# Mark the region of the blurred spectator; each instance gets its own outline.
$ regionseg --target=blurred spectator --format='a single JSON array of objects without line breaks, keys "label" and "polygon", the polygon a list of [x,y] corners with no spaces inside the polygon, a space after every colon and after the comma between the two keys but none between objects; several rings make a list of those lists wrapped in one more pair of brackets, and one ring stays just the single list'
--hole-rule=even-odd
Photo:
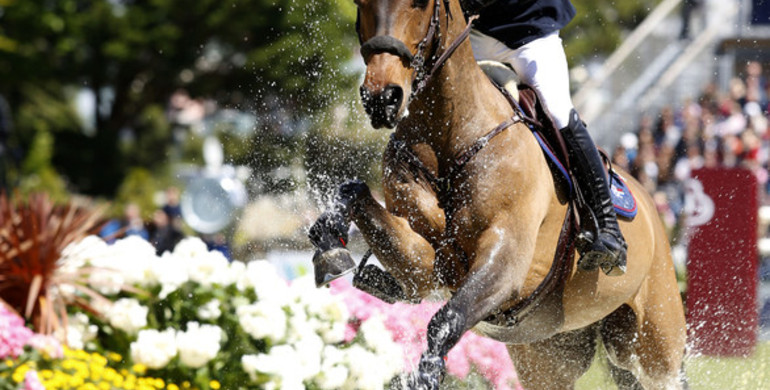
[{"label": "blurred spectator", "polygon": [[695,11],[701,4],[703,0],[684,0],[681,7],[681,12],[682,26],[680,32],[679,39],[690,39],[690,25],[693,11]]},{"label": "blurred spectator", "polygon": [[165,204],[162,208],[162,211],[165,212],[170,222],[176,219],[181,217],[181,210],[179,202],[180,197],[178,188],[172,186],[167,188],[165,192]]},{"label": "blurred spectator", "polygon": [[674,227],[680,223],[684,196],[683,183],[690,178],[693,170],[705,167],[742,167],[752,171],[760,182],[762,204],[769,204],[770,178],[768,163],[770,152],[769,110],[768,93],[770,89],[763,75],[762,64],[758,62],[748,62],[741,78],[737,77],[732,80],[728,91],[719,91],[714,84],[707,85],[698,99],[685,101],[679,107],[667,106],[654,116],[645,115],[641,118],[636,133],[623,134],[612,156],[613,163],[619,167],[627,170],[636,177],[653,198],[664,223],[672,235],[682,230]]},{"label": "blurred spectator", "polygon": [[220,252],[229,260],[227,261],[232,261],[232,256],[230,247],[224,234],[220,233],[216,233],[209,235],[203,235],[201,238],[206,244],[209,250],[211,251],[215,250]]},{"label": "blurred spectator", "polygon": [[105,239],[108,243],[112,243],[119,238],[132,235],[137,235],[146,240],[149,240],[149,234],[145,227],[144,222],[141,217],[141,210],[137,204],[133,203],[129,203],[125,206],[123,219],[113,219],[107,222],[100,232],[100,236]]},{"label": "blurred spectator", "polygon": [[184,236],[182,232],[173,224],[171,222],[167,213],[163,210],[156,210],[153,214],[153,222],[151,226],[150,242],[155,246],[157,254],[160,255],[167,251],[172,251],[176,245]]}]

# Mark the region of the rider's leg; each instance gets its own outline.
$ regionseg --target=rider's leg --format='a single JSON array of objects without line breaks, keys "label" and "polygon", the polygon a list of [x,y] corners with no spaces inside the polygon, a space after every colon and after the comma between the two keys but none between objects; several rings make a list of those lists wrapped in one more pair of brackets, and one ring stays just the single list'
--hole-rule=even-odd
[{"label": "rider's leg", "polygon": [[571,167],[574,175],[579,182],[580,192],[595,216],[598,227],[598,235],[584,252],[580,262],[581,267],[591,269],[601,264],[603,270],[610,275],[620,275],[625,272],[626,262],[626,243],[620,231],[612,203],[602,161],[594,144],[584,125],[574,110],[569,89],[568,67],[561,40],[556,32],[528,43],[516,49],[509,48],[494,38],[476,32],[470,37],[476,59],[491,59],[509,63],[520,77],[522,83],[527,84],[535,90],[554,124],[561,132],[565,139],[572,163]]},{"label": "rider's leg", "polygon": [[583,252],[579,263],[582,267],[590,269],[600,265],[605,273],[615,276],[624,274],[626,267],[626,244],[619,227],[610,194],[603,163],[591,138],[574,108],[569,123],[561,132],[566,143],[570,157],[572,171],[579,183],[580,191],[594,214],[598,228],[598,234]]}]

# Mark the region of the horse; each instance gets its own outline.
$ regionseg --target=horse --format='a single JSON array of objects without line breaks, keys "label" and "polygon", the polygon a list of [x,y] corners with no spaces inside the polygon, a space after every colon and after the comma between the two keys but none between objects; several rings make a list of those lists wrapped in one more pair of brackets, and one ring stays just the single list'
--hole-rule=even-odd
[{"label": "horse", "polygon": [[[608,276],[597,270],[582,270],[577,265],[574,246],[567,246],[567,263],[556,266],[559,237],[574,236],[570,196],[556,180],[530,126],[476,64],[468,38],[469,26],[458,0],[354,0],[358,8],[357,28],[366,69],[360,90],[362,102],[374,128],[394,129],[383,156],[383,205],[377,201],[366,184],[353,180],[340,185],[332,203],[310,229],[310,237],[317,250],[313,260],[318,286],[355,270],[354,284],[380,293],[381,298],[416,302],[445,290],[450,297],[427,325],[428,344],[416,369],[402,385],[411,389],[437,389],[445,373],[444,358],[465,332],[471,330],[506,343],[522,384],[528,389],[569,389],[588,370],[600,342],[606,351],[612,377],[621,388],[682,389],[682,363],[685,351],[685,320],[667,238],[650,196],[638,182],[621,171],[638,204],[638,213],[632,221],[619,221],[628,243],[628,269],[623,276]],[[349,223],[354,222],[385,270],[355,264],[346,248]]]}]

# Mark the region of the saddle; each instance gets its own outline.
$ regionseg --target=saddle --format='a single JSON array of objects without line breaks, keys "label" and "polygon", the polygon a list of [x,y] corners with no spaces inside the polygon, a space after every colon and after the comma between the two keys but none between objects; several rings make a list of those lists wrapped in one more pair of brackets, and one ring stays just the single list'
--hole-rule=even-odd
[{"label": "saddle", "polygon": [[[562,194],[567,194],[569,200],[578,194],[573,194],[574,188],[569,171],[569,160],[566,145],[559,130],[555,126],[543,107],[535,91],[527,85],[519,84],[518,76],[511,68],[502,63],[494,61],[479,61],[479,65],[492,82],[498,86],[520,110],[523,120],[527,123],[541,147],[554,177],[555,183]],[[605,169],[609,179],[611,196],[616,213],[620,217],[630,221],[636,216],[637,210],[636,200],[620,174],[612,169],[609,158],[604,151],[598,150],[605,161]],[[577,209],[580,217],[588,217],[590,211],[586,210],[584,202],[577,196]]]}]

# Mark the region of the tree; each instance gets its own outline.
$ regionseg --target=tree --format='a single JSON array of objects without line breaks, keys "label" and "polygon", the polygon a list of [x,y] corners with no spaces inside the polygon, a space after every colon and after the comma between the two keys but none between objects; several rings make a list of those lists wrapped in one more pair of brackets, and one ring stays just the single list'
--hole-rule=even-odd
[{"label": "tree", "polygon": [[[93,92],[97,109],[90,134],[88,124],[81,124],[79,129],[61,128],[54,122],[47,122],[45,128],[17,117],[15,142],[27,148],[37,132],[50,130],[56,138],[54,164],[84,193],[112,195],[130,165],[151,168],[166,157],[166,146],[172,142],[168,125],[163,123],[163,107],[174,90],[185,89],[193,96],[213,97],[220,104],[254,112],[261,118],[259,132],[287,134],[285,126],[322,112],[337,96],[337,91],[351,89],[355,74],[343,71],[353,52],[353,4],[343,0],[324,1],[306,0],[198,0],[91,0],[23,1],[5,0],[0,3],[0,90],[14,110],[45,110],[28,93],[30,86],[44,85],[59,91],[51,94],[70,100],[73,94],[84,88]],[[92,172],[88,181],[75,179],[88,171]]]},{"label": "tree", "polygon": [[562,30],[561,35],[564,41],[566,54],[572,66],[592,60],[602,59],[610,54],[614,49],[618,47],[626,35],[642,22],[647,15],[661,0],[620,1],[612,0],[573,0],[572,2],[578,12],[574,20]]}]

